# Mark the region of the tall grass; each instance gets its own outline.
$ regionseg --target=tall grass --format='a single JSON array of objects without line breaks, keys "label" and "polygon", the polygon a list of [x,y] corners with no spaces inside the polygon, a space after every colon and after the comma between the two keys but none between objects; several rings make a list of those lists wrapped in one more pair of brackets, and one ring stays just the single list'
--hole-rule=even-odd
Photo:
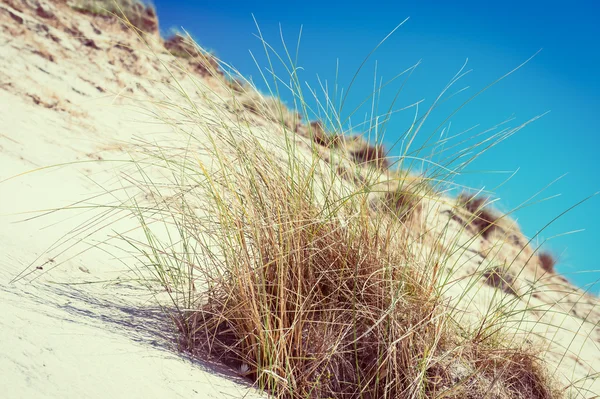
[{"label": "tall grass", "polygon": [[[142,206],[137,200],[125,206],[137,217],[147,240],[141,241],[122,236],[142,255],[141,262],[149,267],[172,300],[172,317],[180,335],[181,348],[196,355],[216,358],[238,370],[260,389],[284,398],[333,398],[516,397],[547,398],[562,397],[537,356],[540,351],[503,326],[501,313],[511,311],[510,303],[501,304],[492,317],[472,326],[460,322],[457,311],[442,294],[452,272],[449,254],[435,250],[437,237],[428,242],[421,228],[438,202],[445,200],[439,193],[448,183],[448,172],[457,173],[467,163],[439,165],[425,177],[417,177],[408,170],[391,170],[388,163],[380,162],[381,143],[349,138],[328,92],[322,101],[315,95],[317,110],[311,108],[302,91],[291,54],[280,56],[264,43],[270,71],[275,61],[281,61],[290,74],[287,80],[274,76],[267,83],[276,97],[286,90],[295,99],[293,109],[263,96],[247,81],[235,91],[225,78],[217,92],[196,79],[197,89],[211,92],[202,108],[182,89],[180,101],[162,102],[159,118],[180,134],[181,145],[145,145],[141,164],[151,163],[172,178],[157,183],[147,169],[139,167],[137,185],[157,201]],[[317,124],[307,123],[318,114],[325,115],[326,125],[337,128],[330,137],[342,137],[338,146],[321,146],[315,138]],[[516,132],[522,125],[496,133],[468,149],[475,152]],[[415,134],[436,104],[423,116],[416,115],[410,134]],[[233,104],[238,113],[232,115],[222,104]],[[158,231],[170,231],[163,241]],[[266,130],[258,126],[268,120]]]}]

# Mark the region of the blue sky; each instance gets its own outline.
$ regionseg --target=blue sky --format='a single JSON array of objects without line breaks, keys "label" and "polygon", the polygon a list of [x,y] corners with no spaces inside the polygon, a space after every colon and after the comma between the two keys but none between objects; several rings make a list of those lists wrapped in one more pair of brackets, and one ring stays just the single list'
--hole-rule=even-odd
[{"label": "blue sky", "polygon": [[[376,64],[378,78],[385,80],[421,61],[402,90],[395,106],[404,106],[423,99],[421,113],[468,59],[469,74],[456,85],[454,89],[470,87],[440,107],[423,127],[421,141],[433,133],[439,122],[471,96],[542,49],[528,64],[475,99],[451,118],[450,135],[476,125],[482,130],[514,116],[513,126],[549,111],[546,115],[478,158],[456,181],[469,187],[493,189],[510,175],[496,172],[519,170],[517,174],[495,191],[499,207],[505,211],[513,209],[563,174],[568,174],[542,193],[539,199],[557,195],[561,196],[517,211],[513,214],[526,235],[532,236],[559,214],[600,189],[600,162],[597,154],[600,149],[600,68],[600,1],[551,2],[516,2],[447,1],[396,2],[392,5],[370,1],[355,1],[351,7],[347,1],[306,0],[301,3],[278,1],[235,1],[219,2],[155,0],[162,30],[184,27],[204,47],[212,50],[223,60],[260,84],[260,74],[249,52],[255,54],[260,64],[267,66],[252,15],[253,13],[266,40],[281,51],[280,24],[289,47],[295,47],[299,29],[303,29],[299,55],[300,79],[316,87],[316,75],[331,85],[335,80],[337,61],[340,68],[337,82],[346,88],[364,58],[397,24],[410,17],[378,50],[366,65],[351,89],[345,110],[349,111],[372,92]],[[539,235],[541,241],[548,240],[543,246],[559,259],[557,270],[582,287],[600,280],[600,254],[594,253],[600,246],[600,197],[595,197],[555,221]],[[402,111],[389,122],[385,134],[385,143],[390,147],[404,132],[413,114]],[[379,111],[383,113],[391,103],[402,80],[390,85],[381,95]],[[367,110],[363,108],[351,118],[355,126]],[[400,148],[394,146],[390,155],[399,155]],[[574,234],[561,235],[575,230],[585,230]],[[599,283],[591,291],[600,292]]]}]

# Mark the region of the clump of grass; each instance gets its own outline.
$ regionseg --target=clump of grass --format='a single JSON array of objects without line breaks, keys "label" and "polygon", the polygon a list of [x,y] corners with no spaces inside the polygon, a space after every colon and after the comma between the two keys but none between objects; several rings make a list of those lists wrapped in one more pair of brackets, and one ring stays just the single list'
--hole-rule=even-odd
[{"label": "clump of grass", "polygon": [[131,26],[137,28],[142,32],[151,33],[158,33],[158,19],[155,8],[141,0],[72,0],[67,4],[72,8],[80,12],[87,13],[98,16],[123,18],[130,23]]},{"label": "clump of grass", "polygon": [[498,226],[498,221],[500,217],[492,210],[488,208],[489,198],[483,197],[477,197],[473,195],[463,193],[459,195],[457,202],[473,215],[472,219],[469,220],[469,225],[473,227],[476,232],[481,234],[485,238],[489,238],[491,234]]},{"label": "clump of grass", "polygon": [[[174,177],[169,184],[154,184],[144,170],[140,183],[144,191],[153,190],[152,198],[160,198],[164,189],[177,201],[158,200],[150,207],[132,206],[149,240],[142,254],[172,299],[176,310],[171,314],[181,336],[181,348],[197,356],[210,356],[230,365],[262,389],[280,398],[478,397],[491,390],[497,398],[518,398],[524,392],[534,398],[560,398],[550,379],[543,375],[535,352],[502,335],[503,329],[484,320],[476,332],[458,322],[440,294],[438,285],[446,259],[437,255],[424,260],[414,252],[415,236],[398,215],[398,209],[408,208],[424,194],[397,178],[392,196],[396,212],[374,210],[369,199],[376,190],[369,179],[379,179],[382,172],[368,174],[362,187],[347,183],[338,175],[336,162],[324,162],[316,150],[303,152],[294,146],[296,132],[282,116],[295,113],[274,98],[243,97],[238,100],[257,117],[273,122],[280,138],[256,135],[245,122],[233,123],[217,103],[209,119],[190,107],[171,105],[194,129],[182,131],[187,144],[183,152],[160,147],[148,150],[153,166],[162,165]],[[150,227],[157,215],[173,221],[177,233],[161,244]],[[380,162],[383,148],[364,142],[365,154],[357,166]],[[207,161],[192,154],[209,154]],[[172,124],[179,132],[186,125]],[[410,189],[416,198],[408,200]]]},{"label": "clump of grass", "polygon": [[360,165],[372,165],[380,169],[388,169],[390,165],[386,157],[386,152],[384,146],[380,144],[371,144],[367,141],[361,140],[355,140],[357,143],[356,147],[350,150],[350,154],[353,160]]},{"label": "clump of grass", "polygon": [[555,269],[556,261],[554,257],[548,252],[541,252],[538,256],[540,267],[545,271],[549,273],[555,273]]},{"label": "clump of grass", "polygon": [[[533,398],[558,398],[546,379],[534,371],[538,364],[534,353],[502,342],[495,333],[465,336],[438,294],[435,281],[440,266],[422,267],[410,251],[410,234],[398,219],[388,214],[373,212],[367,200],[368,193],[337,185],[335,180],[322,185],[328,174],[320,174],[322,160],[290,157],[283,162],[251,137],[236,141],[237,131],[229,137],[212,137],[209,141],[220,144],[211,149],[220,166],[190,162],[186,157],[159,151],[169,170],[185,168],[185,177],[169,188],[177,202],[158,201],[151,214],[172,215],[180,235],[169,237],[188,249],[181,256],[170,241],[161,246],[153,237],[145,255],[169,292],[175,293],[178,286],[203,286],[207,289],[182,296],[186,300],[173,315],[181,335],[181,348],[196,355],[215,358],[238,370],[260,388],[280,398],[311,398],[460,397],[493,388],[500,398],[517,398],[521,391],[536,393]],[[200,218],[192,205],[206,201],[194,195],[208,195],[211,201],[201,207],[213,211]],[[176,278],[167,272],[179,263],[192,271]],[[149,238],[153,236],[141,209],[138,215]],[[452,370],[457,363],[467,372],[463,375]],[[527,360],[521,365],[512,364],[516,358]],[[328,196],[323,198],[321,189],[328,189]],[[188,282],[174,283],[182,278]]]},{"label": "clump of grass", "polygon": [[515,279],[513,275],[504,268],[500,267],[495,267],[491,269],[486,271],[483,276],[487,285],[500,289],[506,293],[513,295],[517,295],[517,292],[514,287]]},{"label": "clump of grass", "polygon": [[164,47],[174,56],[189,60],[193,71],[203,76],[210,76],[223,75],[219,65],[214,56],[208,52],[201,49],[195,45],[191,37],[178,34],[176,34],[164,40]]},{"label": "clump of grass", "polygon": [[334,133],[328,133],[325,129],[322,122],[318,121],[311,121],[305,128],[304,135],[310,138],[317,144],[327,148],[336,148],[342,143],[343,139],[341,135]]},{"label": "clump of grass", "polygon": [[415,295],[426,290],[419,285],[415,270],[397,266],[405,262],[401,241],[378,230],[368,219],[368,209],[353,209],[358,215],[344,224],[334,210],[315,205],[314,200],[287,183],[283,175],[274,178],[272,173],[258,193],[253,182],[244,202],[244,220],[231,220],[228,225],[235,228],[226,235],[235,238],[234,250],[227,251],[236,257],[230,277],[222,279],[207,294],[206,302],[199,310],[188,312],[180,323],[188,350],[210,353],[237,368],[247,364],[247,375],[261,387],[284,397],[373,397],[396,396],[419,385],[422,371],[409,365],[409,360],[437,352],[436,305],[434,298]]}]

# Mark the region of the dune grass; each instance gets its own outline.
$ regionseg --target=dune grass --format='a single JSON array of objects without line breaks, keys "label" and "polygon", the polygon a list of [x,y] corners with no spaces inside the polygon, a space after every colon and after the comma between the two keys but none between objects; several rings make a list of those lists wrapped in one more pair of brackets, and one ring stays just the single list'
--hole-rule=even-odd
[{"label": "dune grass", "polygon": [[70,7],[77,11],[94,15],[106,17],[115,17],[124,19],[127,24],[143,32],[153,32],[158,31],[158,22],[155,8],[145,1],[139,0],[70,0],[68,3]]},{"label": "dune grass", "polygon": [[[179,201],[152,204],[152,215],[161,214],[176,226],[177,233],[162,243],[141,207],[137,215],[148,239],[147,243],[129,242],[145,255],[144,264],[152,267],[161,284],[170,294],[177,311],[171,314],[181,335],[181,348],[195,355],[217,358],[249,378],[256,386],[278,397],[303,398],[464,397],[484,395],[491,388],[497,397],[558,398],[532,349],[521,348],[486,324],[486,332],[473,335],[462,330],[438,293],[437,277],[444,259],[416,259],[410,232],[394,214],[374,213],[364,191],[354,191],[334,181],[324,184],[331,174],[318,175],[319,161],[292,156],[283,162],[256,142],[214,137],[214,156],[220,164],[215,168],[171,155],[162,159],[173,175],[186,176],[170,187]],[[201,216],[194,210],[202,202]],[[235,143],[230,149],[222,143]]]},{"label": "dune grass", "polygon": [[[138,186],[157,200],[146,206],[133,202],[125,206],[139,219],[146,241],[124,238],[141,254],[140,261],[149,268],[172,301],[171,316],[179,332],[181,349],[201,357],[216,358],[237,370],[260,389],[281,398],[442,398],[488,397],[503,398],[562,398],[539,356],[540,349],[504,326],[503,315],[512,311],[511,300],[502,302],[475,326],[462,323],[458,313],[442,295],[453,273],[449,254],[424,245],[419,225],[431,210],[421,203],[444,201],[440,193],[449,182],[447,174],[452,164],[440,165],[425,177],[417,177],[409,170],[391,169],[380,142],[371,143],[366,139],[345,146],[347,131],[325,133],[330,137],[341,137],[341,143],[330,146],[321,123],[299,122],[324,113],[329,126],[343,126],[327,92],[317,104],[319,111],[311,109],[292,71],[288,83],[275,76],[271,98],[263,96],[246,80],[243,92],[233,90],[226,79],[217,99],[208,101],[209,119],[185,91],[180,91],[181,102],[162,103],[162,120],[180,134],[181,146],[145,146],[145,157],[171,178],[157,183],[146,169],[139,168]],[[279,59],[291,71],[297,70],[289,53],[280,56],[265,45],[268,60]],[[295,100],[293,111],[277,100],[279,90],[289,90]],[[243,103],[235,116],[222,107],[224,96],[229,104]],[[495,133],[491,140],[502,140],[523,126]],[[269,122],[270,132],[262,134],[252,118]],[[161,240],[157,229],[171,232]],[[185,124],[173,120],[168,114],[175,113]],[[453,169],[453,174],[468,164],[462,163]],[[345,166],[350,178],[339,170]],[[469,149],[477,152],[479,142]]]}]

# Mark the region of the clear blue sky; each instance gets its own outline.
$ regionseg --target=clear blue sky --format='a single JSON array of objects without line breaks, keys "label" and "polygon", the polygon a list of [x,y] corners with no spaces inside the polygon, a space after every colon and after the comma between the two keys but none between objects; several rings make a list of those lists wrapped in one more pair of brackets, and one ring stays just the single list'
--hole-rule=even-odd
[{"label": "clear blue sky", "polygon": [[[372,91],[374,67],[377,60],[378,76],[386,80],[421,60],[399,98],[397,105],[407,105],[422,99],[427,106],[468,58],[471,71],[455,88],[470,87],[441,108],[432,121],[440,121],[466,99],[540,50],[539,54],[524,67],[484,93],[452,118],[451,135],[473,126],[490,127],[512,116],[517,119],[511,126],[548,111],[547,115],[484,154],[455,181],[472,187],[492,189],[509,176],[485,171],[519,171],[511,180],[495,191],[502,210],[513,209],[561,175],[569,173],[537,198],[561,195],[556,198],[518,211],[514,214],[526,235],[533,236],[548,222],[575,203],[600,190],[600,75],[600,1],[509,1],[495,2],[469,1],[427,1],[395,2],[391,5],[370,1],[304,1],[300,3],[280,1],[232,1],[220,2],[154,0],[163,31],[183,26],[202,45],[258,83],[260,76],[248,50],[258,55],[259,61],[265,66],[261,43],[254,35],[257,31],[252,17],[253,13],[267,41],[280,49],[279,23],[290,46],[294,47],[301,24],[303,29],[300,51],[301,79],[316,85],[316,75],[331,83],[335,81],[336,61],[340,64],[339,84],[346,87],[365,56],[402,20],[411,17],[372,57],[350,92],[347,111]],[[579,286],[595,283],[600,277],[600,197],[595,197],[561,218],[541,233],[540,240],[549,239],[543,246],[559,259],[558,270]],[[400,137],[412,115],[402,112],[390,122],[385,133],[388,146]],[[387,110],[401,81],[382,94],[380,112]],[[424,125],[423,138],[431,134],[437,124]],[[585,231],[574,234],[554,237],[580,228]],[[390,155],[400,155],[395,147]],[[591,291],[600,292],[599,283]],[[353,124],[360,122],[356,115]]]}]

